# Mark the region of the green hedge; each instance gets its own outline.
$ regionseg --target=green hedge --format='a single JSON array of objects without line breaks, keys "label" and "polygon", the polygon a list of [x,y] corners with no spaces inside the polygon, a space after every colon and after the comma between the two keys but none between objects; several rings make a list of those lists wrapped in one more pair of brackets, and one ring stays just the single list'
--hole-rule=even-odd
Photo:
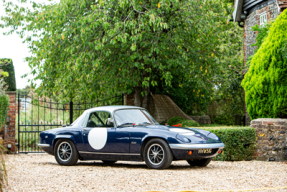
[{"label": "green hedge", "polygon": [[256,133],[254,128],[248,127],[230,127],[219,128],[221,127],[216,128],[212,127],[214,128],[200,128],[211,132],[217,135],[222,141],[225,145],[225,148],[224,148],[222,153],[213,158],[215,159],[213,160],[228,161],[235,161],[248,160],[252,160],[252,156],[255,151],[256,147],[255,145],[256,139]]},{"label": "green hedge", "polygon": [[4,70],[4,71],[9,73],[9,76],[4,78],[5,81],[8,86],[7,92],[8,91],[16,91],[16,84],[14,68],[12,59],[8,59],[4,58],[5,59],[0,59],[0,69]]},{"label": "green hedge", "polygon": [[6,119],[9,106],[9,97],[7,95],[4,95],[0,96],[0,130],[5,123]]}]

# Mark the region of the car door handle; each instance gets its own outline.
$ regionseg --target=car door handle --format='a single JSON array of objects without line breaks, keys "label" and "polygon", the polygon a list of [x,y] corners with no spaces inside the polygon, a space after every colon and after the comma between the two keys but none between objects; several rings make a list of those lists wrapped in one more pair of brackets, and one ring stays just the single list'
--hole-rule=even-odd
[{"label": "car door handle", "polygon": [[84,127],[83,131],[87,131],[89,129],[85,129]]}]

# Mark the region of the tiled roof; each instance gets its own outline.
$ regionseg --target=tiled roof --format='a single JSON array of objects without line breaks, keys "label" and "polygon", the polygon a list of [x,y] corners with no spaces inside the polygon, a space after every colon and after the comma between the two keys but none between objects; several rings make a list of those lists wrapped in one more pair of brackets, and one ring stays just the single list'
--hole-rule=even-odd
[{"label": "tiled roof", "polygon": [[280,8],[280,12],[282,12],[286,7],[287,9],[287,0],[277,0],[278,4]]}]

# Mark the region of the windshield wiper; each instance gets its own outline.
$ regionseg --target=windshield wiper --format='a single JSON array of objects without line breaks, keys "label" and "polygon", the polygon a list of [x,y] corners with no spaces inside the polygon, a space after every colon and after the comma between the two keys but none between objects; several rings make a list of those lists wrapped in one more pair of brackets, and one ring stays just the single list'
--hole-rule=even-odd
[{"label": "windshield wiper", "polygon": [[151,123],[149,122],[142,122],[142,123],[138,125],[151,125]]},{"label": "windshield wiper", "polygon": [[118,126],[119,127],[120,127],[128,125],[133,125],[135,123],[124,123]]}]

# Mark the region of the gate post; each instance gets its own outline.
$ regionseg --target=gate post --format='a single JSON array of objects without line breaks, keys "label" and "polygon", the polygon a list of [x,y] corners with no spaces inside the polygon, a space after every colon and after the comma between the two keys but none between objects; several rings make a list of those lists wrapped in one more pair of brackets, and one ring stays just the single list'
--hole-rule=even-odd
[{"label": "gate post", "polygon": [[73,122],[73,101],[70,101],[69,106],[70,120],[70,126]]},{"label": "gate post", "polygon": [[15,144],[15,131],[16,107],[16,91],[6,91],[6,93],[9,97],[10,102],[8,111],[7,122],[4,129],[4,147],[6,147],[9,151],[13,153],[16,151]]},{"label": "gate post", "polygon": [[18,131],[17,129],[18,134],[18,138],[17,143],[18,141],[18,147],[17,145],[18,149],[18,154],[20,151],[20,106],[21,108],[20,104],[21,106],[20,97],[20,91],[18,94],[18,100],[17,98],[18,102],[18,105],[17,103],[18,106],[17,105],[18,118],[18,128],[17,126]]}]

